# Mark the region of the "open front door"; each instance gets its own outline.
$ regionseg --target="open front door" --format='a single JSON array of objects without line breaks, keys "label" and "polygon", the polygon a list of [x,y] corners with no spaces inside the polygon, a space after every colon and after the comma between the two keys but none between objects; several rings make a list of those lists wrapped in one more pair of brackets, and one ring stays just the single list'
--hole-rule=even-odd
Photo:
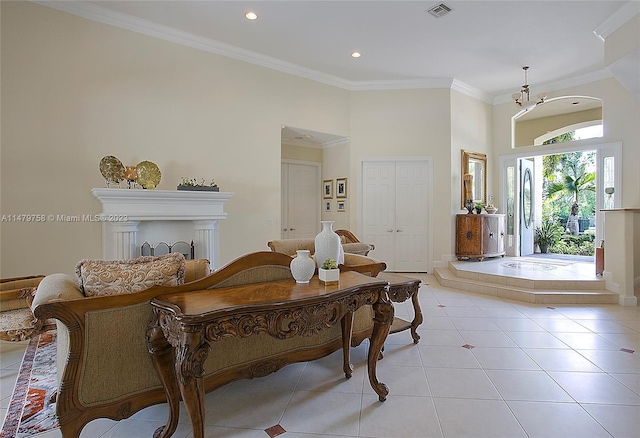
[{"label": "open front door", "polygon": [[527,159],[521,159],[520,162],[520,255],[523,256],[529,255],[534,253],[534,186],[534,162]]}]

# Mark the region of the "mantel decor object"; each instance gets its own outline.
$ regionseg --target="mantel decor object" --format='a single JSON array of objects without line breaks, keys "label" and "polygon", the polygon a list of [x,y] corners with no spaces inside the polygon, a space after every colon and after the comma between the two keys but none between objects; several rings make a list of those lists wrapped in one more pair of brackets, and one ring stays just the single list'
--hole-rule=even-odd
[{"label": "mantel decor object", "polygon": [[137,171],[137,167],[135,166],[126,166],[124,176],[128,183],[128,187],[129,189],[134,188],[138,178]]},{"label": "mantel decor object", "polygon": [[201,191],[218,192],[219,188],[214,179],[211,180],[210,183],[205,183],[205,180],[203,178],[199,183],[195,178],[191,179],[187,179],[183,177],[181,183],[177,186],[177,190],[194,191]]},{"label": "mantel decor object", "polygon": [[154,163],[150,161],[145,160],[137,164],[136,168],[137,176],[137,182],[145,189],[152,190],[156,188],[160,183],[161,179],[161,172],[158,166]]},{"label": "mantel decor object", "polygon": [[291,273],[297,283],[306,284],[314,275],[316,266],[314,260],[310,256],[310,250],[297,250],[297,256],[291,261],[290,266]]},{"label": "mantel decor object", "polygon": [[125,168],[121,161],[117,157],[109,155],[102,158],[99,164],[99,168],[101,173],[104,178],[106,183],[106,187],[109,188],[111,184],[116,184],[119,186],[120,182],[125,179]]},{"label": "mantel decor object", "polygon": [[315,257],[318,268],[321,268],[326,259],[332,259],[338,263],[344,263],[344,254],[340,240],[340,236],[333,231],[333,227],[334,221],[321,221],[322,226],[322,230],[315,238]]}]

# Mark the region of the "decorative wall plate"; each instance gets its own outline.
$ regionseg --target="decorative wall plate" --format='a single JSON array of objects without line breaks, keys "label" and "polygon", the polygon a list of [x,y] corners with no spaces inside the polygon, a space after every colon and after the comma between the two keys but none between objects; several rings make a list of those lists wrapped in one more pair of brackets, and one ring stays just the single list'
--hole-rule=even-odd
[{"label": "decorative wall plate", "polygon": [[152,162],[148,161],[143,161],[138,163],[136,167],[138,177],[137,181],[143,188],[151,190],[158,186],[161,180],[161,174],[160,170],[156,164]]},{"label": "decorative wall plate", "polygon": [[111,182],[119,184],[123,180],[125,179],[125,168],[121,161],[114,156],[106,156],[101,159],[99,166],[102,175],[107,182],[107,186]]}]

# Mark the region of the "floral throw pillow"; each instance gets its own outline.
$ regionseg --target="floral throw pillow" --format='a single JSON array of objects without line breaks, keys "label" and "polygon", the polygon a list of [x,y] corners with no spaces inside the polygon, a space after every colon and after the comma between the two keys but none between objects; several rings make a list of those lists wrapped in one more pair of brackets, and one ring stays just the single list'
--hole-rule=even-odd
[{"label": "floral throw pillow", "polygon": [[134,293],[144,290],[156,285],[171,286],[179,285],[184,283],[185,265],[184,255],[177,253],[172,253],[161,256],[148,256],[127,260],[83,260],[78,263],[76,271],[85,296],[98,296]]}]

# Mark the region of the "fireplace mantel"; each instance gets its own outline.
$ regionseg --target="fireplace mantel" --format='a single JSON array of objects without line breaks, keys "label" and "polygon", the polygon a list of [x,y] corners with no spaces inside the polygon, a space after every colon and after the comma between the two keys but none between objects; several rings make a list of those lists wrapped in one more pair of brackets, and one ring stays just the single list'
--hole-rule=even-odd
[{"label": "fireplace mantel", "polygon": [[213,269],[219,267],[219,241],[218,222],[227,218],[227,214],[224,210],[224,205],[234,194],[227,192],[192,192],[188,191],[94,188],[91,193],[102,205],[103,224],[102,255],[104,259],[130,259],[140,255],[140,247],[145,240],[153,245],[163,241],[169,243],[181,240],[186,241],[194,240],[196,258],[208,258]]}]

